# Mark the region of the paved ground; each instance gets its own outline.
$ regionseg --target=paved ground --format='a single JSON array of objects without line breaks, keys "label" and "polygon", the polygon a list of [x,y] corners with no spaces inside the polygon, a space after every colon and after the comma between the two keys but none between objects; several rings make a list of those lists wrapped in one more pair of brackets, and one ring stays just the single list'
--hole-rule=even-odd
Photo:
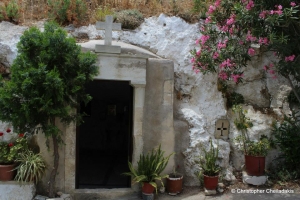
[{"label": "paved ground", "polygon": [[[272,191],[274,192],[278,192],[276,193],[270,193],[273,192],[269,190],[264,189],[255,190],[262,193],[258,194],[247,194],[243,193],[246,191],[237,191],[237,190],[233,193],[230,191],[225,192],[227,193],[222,194],[218,194],[214,196],[205,196],[203,191],[197,188],[190,188],[186,191],[184,191],[180,194],[176,196],[171,196],[167,194],[160,194],[156,195],[155,200],[261,200],[259,199],[266,200],[300,200],[300,195],[299,193],[289,194],[282,194],[278,193],[279,191]],[[115,200],[139,200],[143,199],[136,194],[135,195],[124,197]],[[254,192],[255,189],[251,189],[252,191],[249,190],[248,192]]]}]

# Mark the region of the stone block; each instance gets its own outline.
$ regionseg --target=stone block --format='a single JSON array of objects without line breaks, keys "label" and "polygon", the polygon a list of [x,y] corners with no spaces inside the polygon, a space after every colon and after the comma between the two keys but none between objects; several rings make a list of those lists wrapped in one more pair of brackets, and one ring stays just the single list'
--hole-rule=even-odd
[{"label": "stone block", "polygon": [[22,186],[19,182],[13,181],[8,181],[4,182],[0,181],[0,199],[3,200],[23,199],[33,199],[36,189],[34,184],[32,183],[23,183]]},{"label": "stone block", "polygon": [[214,195],[217,193],[216,190],[208,190],[205,188],[204,187],[205,196],[209,196]]},{"label": "stone block", "polygon": [[35,196],[34,200],[44,200],[48,199],[48,197],[39,195],[38,195],[36,196]]},{"label": "stone block", "polygon": [[246,171],[243,171],[243,183],[254,185],[261,185],[265,184],[268,178],[267,176],[252,176],[248,175]]},{"label": "stone block", "polygon": [[102,45],[96,45],[95,48],[95,52],[98,53],[108,53],[117,54],[121,53],[121,47],[119,46]]}]

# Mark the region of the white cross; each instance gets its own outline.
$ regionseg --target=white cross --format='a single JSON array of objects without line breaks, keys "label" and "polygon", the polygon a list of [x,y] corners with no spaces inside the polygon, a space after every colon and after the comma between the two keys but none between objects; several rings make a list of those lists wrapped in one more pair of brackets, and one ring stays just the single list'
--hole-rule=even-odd
[{"label": "white cross", "polygon": [[107,17],[106,15],[106,21],[104,22],[97,22],[96,24],[96,28],[100,30],[105,30],[105,39],[104,44],[107,45],[111,45],[112,43],[112,30],[115,30],[120,31],[121,29],[121,23],[113,23],[113,16],[108,15]]}]

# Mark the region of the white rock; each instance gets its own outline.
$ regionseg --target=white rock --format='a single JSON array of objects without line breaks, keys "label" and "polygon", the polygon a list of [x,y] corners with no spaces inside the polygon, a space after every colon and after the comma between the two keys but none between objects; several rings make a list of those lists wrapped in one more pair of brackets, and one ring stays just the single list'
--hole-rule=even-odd
[{"label": "white rock", "polygon": [[0,199],[3,200],[23,199],[33,199],[34,195],[36,191],[35,185],[32,183],[25,183],[21,185],[20,184],[19,182],[13,181],[8,181],[2,182],[4,181],[0,181]]},{"label": "white rock", "polygon": [[205,196],[209,196],[214,195],[216,194],[216,190],[208,190],[205,188],[204,187]]},{"label": "white rock", "polygon": [[252,176],[248,175],[244,170],[243,172],[243,183],[254,185],[261,185],[265,184],[268,178],[267,176]]}]

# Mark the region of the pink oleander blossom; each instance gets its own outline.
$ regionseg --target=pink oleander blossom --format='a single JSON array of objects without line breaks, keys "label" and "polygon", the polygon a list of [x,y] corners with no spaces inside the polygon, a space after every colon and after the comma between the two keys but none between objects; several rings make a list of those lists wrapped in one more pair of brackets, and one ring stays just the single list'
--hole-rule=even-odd
[{"label": "pink oleander blossom", "polygon": [[211,16],[208,16],[205,21],[206,25],[208,23],[210,23],[212,22]]},{"label": "pink oleander blossom", "polygon": [[246,41],[251,41],[252,42],[257,40],[257,38],[253,36],[252,35],[250,31],[249,30],[246,36]]},{"label": "pink oleander blossom", "polygon": [[221,3],[221,0],[218,0],[214,3],[215,7],[219,7]]},{"label": "pink oleander blossom", "polygon": [[285,61],[287,62],[291,61],[290,62],[294,61],[295,55],[293,55],[285,57]]},{"label": "pink oleander blossom", "polygon": [[200,56],[201,54],[201,50],[198,50],[196,53],[197,56]]},{"label": "pink oleander blossom", "polygon": [[248,50],[248,54],[251,56],[255,55],[255,50],[253,48],[249,48]]},{"label": "pink oleander blossom", "polygon": [[195,58],[193,58],[195,57],[191,58],[190,62],[193,63],[195,62]]},{"label": "pink oleander blossom", "polygon": [[226,24],[229,25],[231,25],[235,23],[235,17],[237,17],[233,14],[234,15],[231,15],[229,19],[226,20]]},{"label": "pink oleander blossom", "polygon": [[248,10],[251,10],[254,6],[254,2],[251,0],[250,0],[246,6],[247,11]]},{"label": "pink oleander blossom", "polygon": [[215,52],[213,55],[213,59],[217,59],[219,56],[218,52]]},{"label": "pink oleander blossom", "polygon": [[243,76],[243,74],[231,74],[231,77],[235,83],[239,83],[238,82]]},{"label": "pink oleander blossom", "polygon": [[290,4],[293,8],[294,6],[295,8],[296,4],[295,2],[291,2]]},{"label": "pink oleander blossom", "polygon": [[236,63],[232,63],[232,62],[229,58],[225,60],[220,64],[220,67],[221,69],[226,67],[230,68],[234,66],[235,64]]},{"label": "pink oleander blossom", "polygon": [[219,50],[223,48],[226,48],[227,39],[226,41],[225,39],[224,43],[220,42],[218,43],[217,47]]},{"label": "pink oleander blossom", "polygon": [[220,72],[218,77],[223,80],[227,80],[228,78],[228,76],[226,72],[222,71]]},{"label": "pink oleander blossom", "polygon": [[259,16],[260,18],[265,19],[265,18],[269,13],[269,11],[265,11],[267,10],[263,11],[259,14]]},{"label": "pink oleander blossom", "polygon": [[210,37],[209,35],[202,35],[200,38],[201,43],[203,46]]},{"label": "pink oleander blossom", "polygon": [[267,37],[263,37],[265,38],[259,38],[259,44],[263,44],[268,45],[269,43],[269,41]]},{"label": "pink oleander blossom", "polygon": [[212,14],[216,9],[216,7],[212,5],[210,5],[207,13],[210,14]]}]

